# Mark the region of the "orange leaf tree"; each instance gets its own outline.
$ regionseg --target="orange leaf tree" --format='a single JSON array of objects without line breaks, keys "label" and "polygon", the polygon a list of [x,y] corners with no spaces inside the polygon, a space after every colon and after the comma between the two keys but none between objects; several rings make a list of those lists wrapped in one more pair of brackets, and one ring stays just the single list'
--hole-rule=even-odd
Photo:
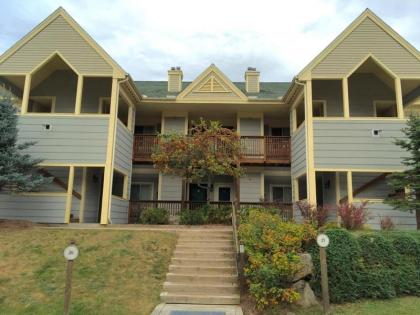
[{"label": "orange leaf tree", "polygon": [[[210,193],[213,185],[214,177],[218,175],[227,175],[237,178],[243,173],[239,163],[241,152],[240,136],[234,131],[222,127],[220,122],[216,121],[206,121],[201,118],[198,122],[192,124],[194,125],[189,130],[189,135],[171,134],[159,135],[158,145],[154,149],[152,159],[155,166],[161,173],[180,176],[184,181],[197,183],[206,182],[207,196],[209,202]],[[184,202],[185,198],[183,193],[182,199]]]}]

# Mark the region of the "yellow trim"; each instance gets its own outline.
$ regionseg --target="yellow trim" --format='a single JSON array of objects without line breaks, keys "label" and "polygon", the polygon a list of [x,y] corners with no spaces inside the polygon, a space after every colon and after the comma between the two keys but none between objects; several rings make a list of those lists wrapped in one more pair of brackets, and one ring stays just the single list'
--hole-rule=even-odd
[{"label": "yellow trim", "polygon": [[[373,100],[373,111],[375,119],[377,116],[378,118],[377,113],[377,105],[380,104],[388,104],[396,106],[396,101],[392,100]],[[395,117],[378,117],[381,118],[397,118]],[[398,119],[400,119],[399,117]]]},{"label": "yellow trim", "polygon": [[344,118],[349,118],[350,116],[349,105],[349,101],[348,82],[348,78],[346,77],[342,79],[342,83],[343,109],[343,114]]},{"label": "yellow trim", "polygon": [[[323,116],[315,116],[316,117],[327,117],[327,100],[323,99],[313,99],[312,104],[313,107],[314,103],[322,103],[323,112]],[[313,118],[314,118],[314,117],[312,114]]]},{"label": "yellow trim", "polygon": [[67,196],[67,193],[55,192],[26,192],[24,193],[19,193],[19,195],[26,196],[59,196],[63,197]]},{"label": "yellow trim", "polygon": [[158,200],[161,200],[162,198],[162,173],[159,173],[158,176]]},{"label": "yellow trim", "polygon": [[[25,113],[25,116],[38,116],[43,115],[47,118],[48,117],[55,116],[55,117],[59,116],[64,117],[84,117],[88,118],[90,117],[101,118],[99,117],[108,118],[109,116],[109,114],[99,114],[83,113],[79,114],[81,115],[77,115],[74,113],[35,113],[31,112],[29,113]],[[23,115],[22,112],[21,115]]]},{"label": "yellow trim", "polygon": [[306,141],[306,152],[307,174],[307,198],[309,203],[315,206],[317,202],[316,195],[316,177],[314,165],[314,155],[313,132],[313,115],[312,98],[312,80],[307,80],[305,86],[305,109]]},{"label": "yellow trim", "polygon": [[296,108],[294,108],[293,110],[292,108],[291,115],[291,126],[292,134],[294,134],[297,130],[297,117]]},{"label": "yellow trim", "polygon": [[406,118],[386,117],[375,117],[371,116],[373,117],[347,117],[349,118],[341,117],[314,117],[313,120],[316,121],[328,121],[326,120],[333,121],[333,120],[340,121],[358,121],[356,120],[366,121],[370,120],[374,122],[381,121],[381,120],[386,121],[393,121],[391,120],[397,121],[406,120]]},{"label": "yellow trim", "polygon": [[123,199],[128,199],[128,189],[129,177],[128,175],[124,175],[123,190]]},{"label": "yellow trim", "polygon": [[116,126],[118,106],[118,97],[119,83],[117,78],[113,78],[112,83],[112,87],[110,109],[110,119],[108,131],[108,135],[107,152],[106,161],[104,169],[103,191],[102,198],[102,206],[100,222],[102,224],[108,224],[108,219],[110,212],[111,204],[111,200],[113,171],[114,149],[115,138],[116,130]]},{"label": "yellow trim", "polygon": [[401,172],[405,170],[403,168],[399,169],[379,169],[381,168],[375,169],[365,169],[345,168],[315,168],[315,171],[320,172],[345,172],[349,171],[354,172],[375,172],[384,173]]},{"label": "yellow trim", "polygon": [[383,203],[385,199],[377,198],[353,198],[353,203],[359,202],[368,201],[368,203]]},{"label": "yellow trim", "polygon": [[347,199],[348,203],[352,203],[354,202],[353,193],[353,186],[352,175],[352,171],[347,171]]},{"label": "yellow trim", "polygon": [[77,167],[105,167],[105,164],[95,163],[90,164],[86,163],[56,163],[46,162],[42,162],[38,164],[39,166],[50,167],[68,167],[72,166]]},{"label": "yellow trim", "polygon": [[292,179],[292,194],[293,202],[295,202],[299,201],[299,186],[298,177]]},{"label": "yellow trim", "polygon": [[335,188],[336,204],[338,205],[340,202],[341,197],[340,186],[340,174],[339,172],[335,172]]},{"label": "yellow trim", "polygon": [[76,94],[75,113],[77,115],[81,113],[82,100],[83,90],[83,83],[84,79],[82,75],[79,75],[78,77]]},{"label": "yellow trim", "polygon": [[293,175],[293,177],[298,179],[299,178],[303,176],[304,175],[306,175],[306,167],[304,170],[300,171],[300,172]]},{"label": "yellow trim", "polygon": [[264,201],[265,195],[265,175],[262,171],[260,174],[260,199],[263,199]]},{"label": "yellow trim", "polygon": [[404,114],[403,101],[401,83],[401,79],[397,77],[396,79],[395,77],[395,90],[396,96],[397,114],[398,118],[402,119],[404,118]]},{"label": "yellow trim", "polygon": [[[243,101],[248,101],[248,97],[228,79],[228,77],[213,64],[212,64],[205,70],[192,82],[176,97],[176,101],[191,102],[195,103],[200,101],[192,100],[188,100],[184,98],[189,94],[194,91],[195,88],[201,84],[203,79],[208,75],[209,75],[213,72],[222,79],[224,84],[228,86],[231,90],[231,92],[238,96],[239,99]],[[206,103],[216,102],[220,103],[221,102],[230,102],[234,103],[239,101],[231,101],[223,99],[218,99],[216,96],[215,99],[202,101]],[[221,93],[216,93],[219,94]]]},{"label": "yellow trim", "polygon": [[370,10],[366,9],[363,13],[358,16],[344,31],[340,34],[319,54],[298,74],[298,78],[302,80],[307,79],[310,74],[311,70],[313,69],[349,35],[366,19],[369,18],[387,33],[392,37],[403,47],[408,51],[416,58],[420,61],[420,55],[417,49],[413,46],[397,33],[382,20],[377,16]]},{"label": "yellow trim", "polygon": [[105,50],[98,45],[93,39],[62,7],[60,7],[56,10],[21,39],[17,42],[3,54],[0,58],[0,64],[2,63],[10,57],[16,52],[25,44],[28,42],[43,30],[53,21],[60,16],[64,18],[69,24],[98,54],[100,56],[113,68],[113,75],[119,78],[124,78],[126,74],[124,70],[107,54]]},{"label": "yellow trim", "polygon": [[124,176],[129,176],[129,172],[127,172],[119,168],[114,165],[114,171],[115,171],[119,173]]},{"label": "yellow trim", "polygon": [[86,200],[87,180],[87,168],[85,167],[83,167],[82,173],[82,177],[81,196],[80,204],[79,217],[79,223],[83,223],[84,219],[85,208]]},{"label": "yellow trim", "polygon": [[353,67],[351,71],[350,70],[346,76],[348,78],[364,63],[370,58],[381,68],[391,76],[395,79],[397,76],[397,75],[371,53],[369,53],[354,67]]},{"label": "yellow trim", "polygon": [[31,75],[26,73],[25,78],[24,88],[23,92],[21,110],[21,114],[26,114],[28,109],[29,100],[31,85]]},{"label": "yellow trim", "polygon": [[123,201],[129,201],[129,199],[114,195],[111,195],[111,198],[113,198]]},{"label": "yellow trim", "polygon": [[63,60],[61,61],[64,61],[70,69],[78,75],[80,75],[80,74],[66,58],[58,51],[55,51],[37,65],[30,71],[31,76],[32,75],[42,68],[45,65],[52,59],[57,56]]},{"label": "yellow trim", "polygon": [[70,223],[70,219],[72,204],[73,192],[74,180],[74,176],[75,170],[74,166],[70,166],[69,169],[68,184],[66,201],[65,216],[65,223]]}]

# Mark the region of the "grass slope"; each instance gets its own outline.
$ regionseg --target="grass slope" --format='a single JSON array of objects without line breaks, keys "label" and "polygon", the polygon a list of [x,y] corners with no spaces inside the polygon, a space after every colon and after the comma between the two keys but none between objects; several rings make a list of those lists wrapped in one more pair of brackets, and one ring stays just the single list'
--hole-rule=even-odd
[{"label": "grass slope", "polygon": [[29,229],[0,229],[0,314],[62,314],[66,263],[63,256],[63,250],[71,239],[75,239],[80,251],[80,257],[74,262],[71,314],[149,314],[159,302],[159,295],[176,241],[175,234],[157,232],[135,231],[99,231],[77,230],[49,230],[37,228]]}]

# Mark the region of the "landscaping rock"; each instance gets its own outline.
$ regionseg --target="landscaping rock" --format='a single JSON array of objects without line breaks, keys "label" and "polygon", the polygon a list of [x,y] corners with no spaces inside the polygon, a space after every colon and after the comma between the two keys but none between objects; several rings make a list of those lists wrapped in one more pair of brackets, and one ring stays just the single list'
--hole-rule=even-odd
[{"label": "landscaping rock", "polygon": [[295,274],[292,280],[292,282],[296,282],[304,278],[313,273],[313,265],[311,255],[308,253],[302,253],[297,255],[301,258],[300,259],[301,269]]},{"label": "landscaping rock", "polygon": [[301,295],[300,296],[300,297],[296,304],[304,308],[307,308],[316,305],[318,305],[318,301],[317,301],[313,291],[312,290],[310,286],[306,281],[302,280],[299,281],[293,284],[292,288]]}]

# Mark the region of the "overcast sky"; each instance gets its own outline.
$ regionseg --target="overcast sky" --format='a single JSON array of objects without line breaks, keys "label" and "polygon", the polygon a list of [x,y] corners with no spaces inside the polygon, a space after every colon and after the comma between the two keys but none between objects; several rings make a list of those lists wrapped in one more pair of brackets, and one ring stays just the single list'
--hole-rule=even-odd
[{"label": "overcast sky", "polygon": [[166,71],[171,66],[181,66],[184,72],[184,80],[192,80],[204,70],[209,64],[214,63],[234,81],[242,81],[244,72],[247,66],[253,66],[260,70],[262,81],[289,81],[367,7],[373,11],[418,49],[420,45],[420,0],[401,0],[397,1],[383,0],[298,0],[272,0],[213,0],[209,1],[159,0],[134,0],[62,1],[48,0],[26,1],[8,1],[0,0],[2,15],[0,22],[0,53],[2,53],[40,22],[59,6],[64,7],[83,28],[136,80],[166,80]]}]

